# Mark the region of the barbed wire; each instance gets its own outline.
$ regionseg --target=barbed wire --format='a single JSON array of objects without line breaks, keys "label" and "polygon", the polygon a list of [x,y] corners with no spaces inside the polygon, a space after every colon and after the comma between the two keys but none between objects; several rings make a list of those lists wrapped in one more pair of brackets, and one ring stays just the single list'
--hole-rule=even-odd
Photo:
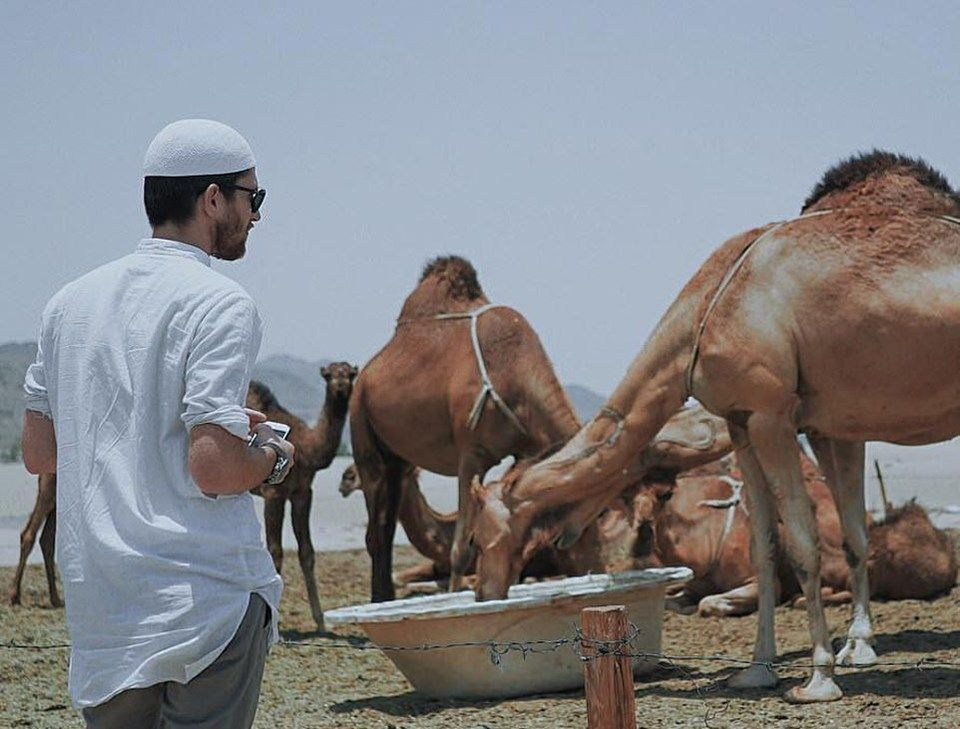
[{"label": "barbed wire", "polygon": [[[673,654],[656,651],[635,650],[632,645],[643,632],[634,624],[630,622],[630,632],[626,637],[617,639],[598,639],[584,636],[581,629],[575,628],[572,636],[526,641],[461,641],[446,643],[426,643],[414,645],[382,645],[371,642],[328,640],[281,639],[277,645],[287,648],[309,648],[323,650],[341,650],[393,652],[418,652],[470,648],[483,648],[487,650],[494,665],[501,665],[502,656],[516,652],[525,658],[528,654],[542,654],[555,652],[567,646],[576,652],[581,661],[585,662],[612,657],[622,657],[671,665],[663,667],[678,668],[677,664],[696,662],[713,662],[744,667],[758,666],[773,670],[788,670],[811,669],[819,667],[807,659],[783,661],[759,661],[720,653],[704,654]],[[960,668],[960,662],[929,657],[913,660],[878,660],[868,666],[835,666],[848,670],[863,670],[881,667],[907,667],[922,671],[937,668]],[[40,644],[0,640],[0,649],[40,651],[70,649],[71,643],[54,643]],[[592,649],[586,654],[583,648]]]}]

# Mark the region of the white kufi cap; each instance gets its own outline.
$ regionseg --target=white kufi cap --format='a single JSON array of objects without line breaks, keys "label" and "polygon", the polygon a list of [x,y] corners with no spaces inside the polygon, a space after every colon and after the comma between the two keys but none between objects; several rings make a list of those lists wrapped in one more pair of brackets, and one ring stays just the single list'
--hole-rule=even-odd
[{"label": "white kufi cap", "polygon": [[171,123],[162,129],[151,142],[146,152],[143,167],[143,176],[173,177],[228,174],[244,171],[256,165],[252,151],[247,141],[234,128],[219,122],[203,119],[186,119]]}]

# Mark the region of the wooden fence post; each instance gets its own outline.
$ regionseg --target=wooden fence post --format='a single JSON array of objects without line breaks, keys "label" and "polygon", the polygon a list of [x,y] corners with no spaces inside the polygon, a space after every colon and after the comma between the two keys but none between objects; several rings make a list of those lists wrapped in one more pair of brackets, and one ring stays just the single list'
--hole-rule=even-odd
[{"label": "wooden fence post", "polygon": [[595,644],[591,641],[612,641],[625,640],[628,636],[628,624],[626,608],[622,606],[587,607],[581,611],[581,628],[583,637],[582,654],[587,659],[584,663],[586,701],[587,705],[588,729],[636,729],[635,701],[633,685],[632,660],[629,656],[605,653],[606,646]]}]

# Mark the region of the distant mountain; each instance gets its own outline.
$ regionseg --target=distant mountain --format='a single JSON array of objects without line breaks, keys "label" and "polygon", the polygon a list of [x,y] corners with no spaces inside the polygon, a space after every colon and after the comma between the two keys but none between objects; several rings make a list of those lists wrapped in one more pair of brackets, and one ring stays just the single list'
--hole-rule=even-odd
[{"label": "distant mountain", "polygon": [[253,378],[266,384],[285,408],[308,423],[314,423],[319,415],[325,396],[325,382],[320,373],[320,368],[333,360],[326,359],[310,361],[283,354],[269,356],[258,361],[254,367]]},{"label": "distant mountain", "polygon": [[580,419],[585,422],[594,416],[606,402],[606,397],[602,396],[595,392],[583,386],[574,384],[567,384],[565,388]]},{"label": "distant mountain", "polygon": [[0,461],[18,460],[24,403],[22,386],[26,370],[36,357],[36,344],[32,342],[8,343],[0,345]]},{"label": "distant mountain", "polygon": [[[320,374],[320,367],[331,362],[328,358],[312,361],[288,355],[279,354],[268,356],[258,361],[254,368],[253,377],[265,383],[288,410],[309,423],[315,422],[321,410],[324,398],[325,382]],[[36,355],[36,343],[9,343],[0,345],[0,461],[19,458],[19,440],[22,423],[23,401],[22,384],[26,370]],[[566,389],[580,418],[585,421],[596,414],[605,401],[604,397],[585,387],[578,385],[567,385]],[[348,426],[344,432],[342,443],[350,444]]]}]

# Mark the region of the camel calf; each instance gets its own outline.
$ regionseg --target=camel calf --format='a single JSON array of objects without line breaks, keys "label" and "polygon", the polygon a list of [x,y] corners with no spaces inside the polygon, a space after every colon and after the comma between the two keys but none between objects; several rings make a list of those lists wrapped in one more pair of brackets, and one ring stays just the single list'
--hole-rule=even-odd
[{"label": "camel calf", "polygon": [[[682,611],[694,609],[702,616],[727,616],[748,614],[757,610],[758,582],[749,557],[750,532],[746,506],[737,496],[739,472],[732,457],[685,474],[675,481],[655,484],[635,495],[634,516],[640,536],[649,530],[641,560],[647,564],[691,566],[695,576],[671,602]],[[868,523],[868,568],[872,598],[911,599],[931,598],[950,590],[957,580],[957,563],[953,543],[945,533],[933,527],[924,509],[912,502],[890,513],[881,523]],[[845,556],[839,516],[831,494],[814,462],[804,456],[802,460],[804,482],[814,507],[820,539],[822,596],[825,603],[834,604],[850,601],[849,570]],[[805,605],[800,586],[782,550],[778,550],[777,573],[778,601],[794,600],[795,606]],[[781,544],[784,537],[782,524],[779,537]]]}]

